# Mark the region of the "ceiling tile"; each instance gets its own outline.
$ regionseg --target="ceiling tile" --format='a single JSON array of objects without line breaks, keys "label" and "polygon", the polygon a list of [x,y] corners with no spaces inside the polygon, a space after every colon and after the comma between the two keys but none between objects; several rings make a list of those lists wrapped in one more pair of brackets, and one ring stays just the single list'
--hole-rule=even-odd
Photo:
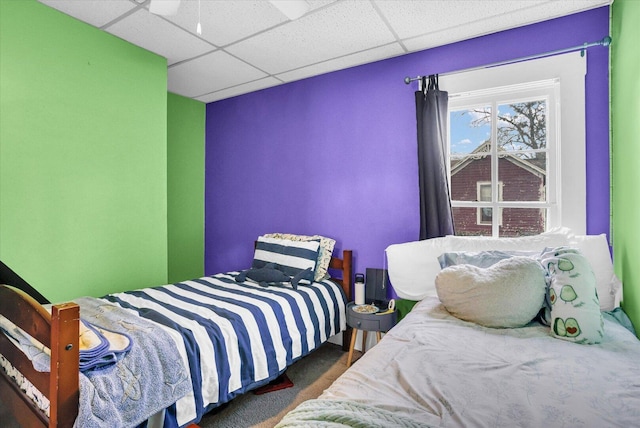
[{"label": "ceiling tile", "polygon": [[550,0],[522,0],[516,1],[500,0],[484,1],[481,8],[477,0],[442,1],[438,2],[414,0],[393,1],[385,0],[375,0],[376,4],[398,36],[403,39],[462,26],[494,16],[501,16],[511,11],[518,10],[545,3]]},{"label": "ceiling tile", "polygon": [[85,0],[81,1],[75,0],[38,0],[42,3],[94,26],[101,27],[138,6],[128,0],[112,0],[108,1],[100,0]]},{"label": "ceiling tile", "polygon": [[108,32],[155,53],[167,58],[169,65],[209,52],[215,48],[208,43],[157,16],[150,13],[145,9],[141,9],[104,29]]},{"label": "ceiling tile", "polygon": [[272,74],[283,72],[393,42],[395,38],[369,1],[345,1],[332,4],[328,7],[306,15],[301,18],[238,43],[227,48],[229,52],[258,67]]},{"label": "ceiling tile", "polygon": [[607,0],[581,0],[577,1],[549,2],[532,7],[501,14],[494,14],[481,20],[469,23],[463,26],[452,27],[403,41],[404,46],[410,51],[422,50],[492,33],[505,30],[564,15],[575,9],[578,5],[570,3],[580,3],[583,7],[603,4],[607,4]]},{"label": "ceiling tile", "polygon": [[224,99],[248,93],[275,86],[282,84],[282,82],[273,77],[268,77],[266,78],[225,89],[194,98],[197,100],[207,103]]},{"label": "ceiling tile", "polygon": [[231,0],[211,1],[182,1],[177,15],[166,17],[167,19],[188,30],[194,32],[198,21],[198,6],[200,2],[200,19],[202,31],[201,37],[218,46],[223,46],[287,21],[287,18],[283,15],[268,2],[263,0],[245,1],[240,2]]},{"label": "ceiling tile", "polygon": [[387,45],[350,55],[294,70],[276,75],[276,77],[288,82],[355,66],[380,60],[404,54],[404,50],[397,42]]},{"label": "ceiling tile", "polygon": [[266,77],[265,73],[243,62],[223,51],[219,50],[191,61],[176,65],[168,69],[168,87],[169,91],[188,97],[195,97],[247,82]]}]

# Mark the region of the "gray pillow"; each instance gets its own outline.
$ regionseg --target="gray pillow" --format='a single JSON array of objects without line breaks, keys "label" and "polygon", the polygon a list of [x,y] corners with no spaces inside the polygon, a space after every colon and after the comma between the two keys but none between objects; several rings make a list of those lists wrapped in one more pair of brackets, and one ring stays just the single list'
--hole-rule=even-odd
[{"label": "gray pillow", "polygon": [[536,251],[511,251],[489,250],[490,251],[468,252],[448,252],[441,254],[438,258],[441,268],[445,268],[450,266],[462,264],[469,264],[477,267],[486,268],[491,266],[501,260],[516,256],[538,258],[542,252]]}]

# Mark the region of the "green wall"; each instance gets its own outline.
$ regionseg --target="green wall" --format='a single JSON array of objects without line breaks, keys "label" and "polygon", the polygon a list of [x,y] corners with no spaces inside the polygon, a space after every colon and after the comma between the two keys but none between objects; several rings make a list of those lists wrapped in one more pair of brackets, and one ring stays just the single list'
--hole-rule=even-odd
[{"label": "green wall", "polygon": [[611,68],[612,168],[612,213],[614,260],[616,272],[624,283],[623,308],[629,315],[640,336],[640,224],[638,220],[640,216],[640,169],[638,165],[640,154],[640,51],[638,44],[640,39],[640,0],[615,0],[612,7],[612,23]]},{"label": "green wall", "polygon": [[166,283],[168,274],[167,235],[167,67],[165,59],[74,19],[32,0],[0,0],[0,258],[53,302],[84,295],[101,295],[110,292]]},{"label": "green wall", "polygon": [[205,104],[185,97],[168,93],[168,126],[167,130],[168,142],[168,261],[168,281],[174,282],[201,277],[204,273],[204,198]]}]

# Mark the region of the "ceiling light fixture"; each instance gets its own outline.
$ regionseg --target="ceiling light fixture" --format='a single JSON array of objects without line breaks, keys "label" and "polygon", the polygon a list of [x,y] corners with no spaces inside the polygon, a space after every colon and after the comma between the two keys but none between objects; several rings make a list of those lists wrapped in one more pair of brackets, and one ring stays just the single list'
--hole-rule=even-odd
[{"label": "ceiling light fixture", "polygon": [[297,19],[301,17],[308,12],[311,8],[309,4],[306,0],[269,0],[269,2],[284,14],[288,19],[293,20]]}]

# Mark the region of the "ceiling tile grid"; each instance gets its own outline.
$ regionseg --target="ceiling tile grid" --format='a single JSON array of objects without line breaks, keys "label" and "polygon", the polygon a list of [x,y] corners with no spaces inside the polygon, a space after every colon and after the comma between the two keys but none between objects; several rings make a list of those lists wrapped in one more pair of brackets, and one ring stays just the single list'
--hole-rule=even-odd
[{"label": "ceiling tile grid", "polygon": [[377,47],[340,57],[297,69],[275,75],[284,82],[289,82],[355,66],[393,57],[401,55],[405,53],[405,51],[400,44],[394,43]]},{"label": "ceiling tile grid", "polygon": [[267,74],[248,64],[243,62],[223,51],[219,50],[168,69],[168,87],[169,91],[191,97],[195,97],[256,80],[267,77]]},{"label": "ceiling tile grid", "polygon": [[207,42],[203,41],[179,27],[143,9],[139,9],[134,13],[115,23],[106,27],[105,31],[162,56],[166,57],[169,65],[199,56],[217,48]]},{"label": "ceiling tile grid", "polygon": [[394,36],[368,1],[351,1],[347,2],[337,2],[332,6],[261,34],[228,47],[227,51],[273,74],[279,73],[382,45],[395,41]]},{"label": "ceiling tile grid", "polygon": [[[168,91],[205,102],[211,102],[317,75],[372,62],[570,14],[610,4],[614,0],[290,0],[303,3],[310,9],[301,18],[290,20],[268,0],[38,0],[44,4],[166,58],[168,65]],[[176,15],[164,16],[149,13],[149,6],[152,1],[180,1]],[[202,35],[196,32],[198,21],[201,25]]]}]

